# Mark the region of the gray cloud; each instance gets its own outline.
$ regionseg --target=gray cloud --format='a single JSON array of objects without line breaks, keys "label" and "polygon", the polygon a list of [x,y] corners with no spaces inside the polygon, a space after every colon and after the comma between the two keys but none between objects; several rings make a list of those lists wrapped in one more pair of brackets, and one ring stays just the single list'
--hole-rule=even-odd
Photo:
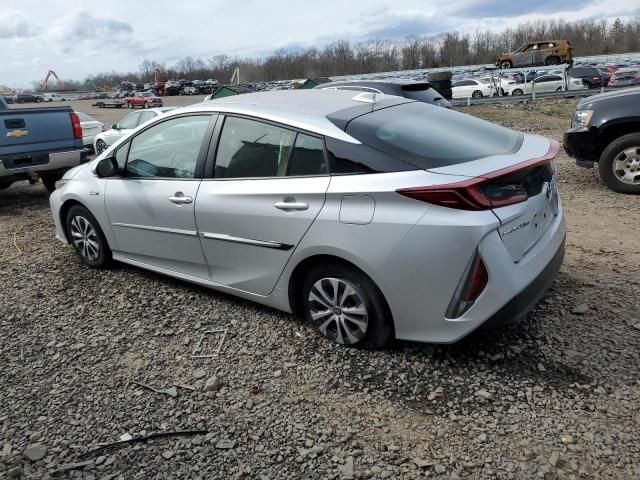
[{"label": "gray cloud", "polygon": [[593,0],[574,0],[570,3],[565,0],[531,0],[509,1],[496,2],[495,0],[473,0],[456,6],[446,13],[465,18],[509,17],[531,14],[544,14],[562,11],[573,11],[578,10],[592,4],[597,3]]},{"label": "gray cloud", "polygon": [[0,39],[26,38],[38,35],[40,30],[38,26],[32,23],[24,13],[16,10],[7,10],[9,11],[0,12]]},{"label": "gray cloud", "polygon": [[48,35],[50,39],[61,44],[63,51],[67,52],[73,50],[75,44],[79,42],[97,46],[103,42],[107,42],[112,45],[126,46],[132,43],[133,26],[126,21],[106,16],[102,17],[95,16],[86,11],[78,11],[59,19],[54,22],[48,31]]},{"label": "gray cloud", "polygon": [[447,30],[451,28],[450,20],[441,16],[433,17],[425,15],[421,12],[413,11],[408,11],[397,13],[388,8],[383,8],[371,11],[362,16],[360,22],[360,28],[363,32],[361,36],[364,39],[403,39],[410,36],[429,36]]}]

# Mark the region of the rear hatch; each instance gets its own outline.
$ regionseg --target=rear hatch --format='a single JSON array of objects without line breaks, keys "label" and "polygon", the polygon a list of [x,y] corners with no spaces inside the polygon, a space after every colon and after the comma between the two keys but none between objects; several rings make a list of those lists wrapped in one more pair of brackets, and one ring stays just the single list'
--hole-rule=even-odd
[{"label": "rear hatch", "polygon": [[27,108],[3,110],[0,114],[0,154],[6,154],[11,155],[41,151],[51,152],[56,151],[72,150],[82,146],[82,141],[78,141],[74,133],[71,116],[72,111],[70,107],[46,107],[42,108]]},{"label": "rear hatch", "polygon": [[[360,116],[349,123],[345,131],[359,140],[401,160],[434,173],[451,176],[453,183],[397,190],[402,195],[446,207],[467,210],[491,210],[501,222],[498,232],[513,261],[518,262],[539,240],[552,223],[559,210],[555,168],[552,162],[559,149],[559,142],[534,135],[526,135],[459,112],[413,103],[391,107]],[[459,177],[467,177],[465,181],[459,181]]]}]

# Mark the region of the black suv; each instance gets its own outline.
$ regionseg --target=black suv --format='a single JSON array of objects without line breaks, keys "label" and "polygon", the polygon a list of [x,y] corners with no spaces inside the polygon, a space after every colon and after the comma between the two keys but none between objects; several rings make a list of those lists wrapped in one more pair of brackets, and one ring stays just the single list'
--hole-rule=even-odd
[{"label": "black suv", "polygon": [[427,82],[398,79],[390,79],[388,80],[366,80],[338,81],[322,84],[315,87],[315,89],[323,89],[346,90],[357,92],[366,92],[399,96],[447,108],[452,108],[451,103],[447,100]]},{"label": "black suv", "polygon": [[574,157],[578,166],[593,168],[594,162],[598,162],[600,175],[605,184],[614,191],[622,193],[640,193],[640,115],[640,88],[628,88],[623,90],[610,92],[585,98],[580,101],[572,118],[571,127],[564,133],[564,147],[569,156]]},{"label": "black suv", "polygon": [[588,66],[583,67],[575,67],[570,69],[569,73],[571,77],[581,79],[584,85],[588,86],[588,88],[599,88],[602,86],[607,86],[609,79],[609,75],[596,67]]}]

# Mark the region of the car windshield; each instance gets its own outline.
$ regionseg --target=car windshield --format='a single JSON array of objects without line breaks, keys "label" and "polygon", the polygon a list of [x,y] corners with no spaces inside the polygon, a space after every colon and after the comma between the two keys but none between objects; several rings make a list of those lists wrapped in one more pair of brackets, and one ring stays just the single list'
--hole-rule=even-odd
[{"label": "car windshield", "polygon": [[143,92],[142,94],[141,92],[141,96],[147,97],[151,97],[153,94],[149,92]]},{"label": "car windshield", "polygon": [[350,123],[346,132],[364,143],[417,167],[426,169],[458,164],[484,157],[514,153],[522,142],[523,134],[465,114],[419,102],[415,102],[375,111],[357,118]]}]

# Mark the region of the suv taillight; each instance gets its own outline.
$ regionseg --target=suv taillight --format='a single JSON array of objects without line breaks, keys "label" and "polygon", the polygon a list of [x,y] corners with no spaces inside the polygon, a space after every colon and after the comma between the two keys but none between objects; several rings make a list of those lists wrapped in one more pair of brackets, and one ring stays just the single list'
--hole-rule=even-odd
[{"label": "suv taillight", "polygon": [[399,189],[395,191],[406,197],[433,204],[454,209],[476,211],[503,207],[527,201],[530,194],[538,195],[537,186],[541,186],[540,181],[541,174],[551,178],[554,174],[553,159],[557,154],[559,149],[559,143],[553,139],[550,148],[545,156],[475,178],[455,183],[418,187]]},{"label": "suv taillight", "polygon": [[70,114],[73,130],[75,140],[76,139],[82,139],[83,137],[82,129],[79,117],[76,113],[72,112]]}]

